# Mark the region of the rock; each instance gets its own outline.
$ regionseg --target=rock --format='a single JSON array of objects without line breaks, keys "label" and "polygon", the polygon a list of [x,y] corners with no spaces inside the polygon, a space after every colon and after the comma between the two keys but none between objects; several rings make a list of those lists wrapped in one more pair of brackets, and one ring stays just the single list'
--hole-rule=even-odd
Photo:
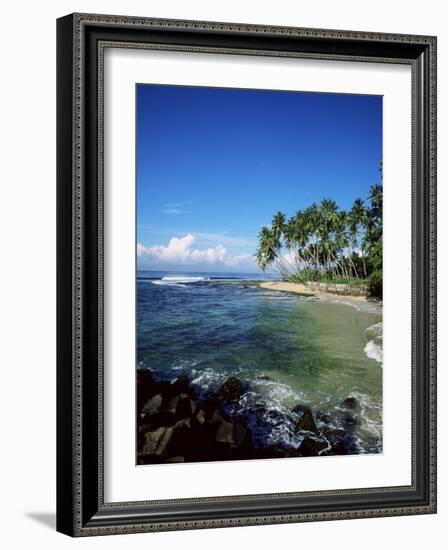
[{"label": "rock", "polygon": [[326,454],[331,456],[342,455],[346,455],[351,454],[349,450],[347,448],[343,441],[339,441],[337,442],[331,446],[331,448]]},{"label": "rock", "polygon": [[173,428],[160,427],[157,430],[148,432],[144,434],[144,441],[141,455],[146,456],[154,455],[158,457],[162,457],[168,455],[168,450],[173,433]]},{"label": "rock", "polygon": [[159,456],[166,456],[168,453],[168,449],[170,445],[171,440],[173,436],[173,427],[168,427],[170,428],[165,428],[165,429],[159,442],[156,449],[155,454]]},{"label": "rock", "polygon": [[215,439],[218,443],[222,443],[233,444],[234,442],[233,431],[234,433],[234,425],[231,423],[226,421],[222,421],[218,428]]},{"label": "rock", "polygon": [[350,434],[343,429],[339,428],[329,428],[324,430],[324,436],[328,441],[330,448],[325,450],[322,454],[329,455],[345,455],[350,454],[349,449]]},{"label": "rock", "polygon": [[176,422],[173,427],[173,436],[170,447],[170,454],[175,455],[184,456],[188,450],[191,443],[191,418],[185,418]]},{"label": "rock", "polygon": [[146,421],[151,425],[151,429],[154,430],[160,427],[169,427],[174,425],[178,418],[173,412],[164,410],[162,410],[152,415],[146,417]]},{"label": "rock", "polygon": [[201,416],[206,421],[204,422],[209,422],[212,417],[218,408],[219,404],[219,400],[215,398],[211,398],[203,401],[201,405],[201,409],[197,412],[199,417],[199,412],[201,412]]},{"label": "rock", "polygon": [[234,401],[239,400],[243,392],[243,387],[241,382],[238,378],[234,377],[230,377],[223,383],[217,392],[216,395],[217,398],[222,399],[229,401]]},{"label": "rock", "polygon": [[143,455],[151,455],[155,454],[157,448],[167,428],[162,427],[154,431],[149,432],[144,435],[144,440],[142,452]]},{"label": "rock", "polygon": [[168,412],[175,414],[178,419],[184,418],[192,416],[195,412],[197,408],[196,402],[190,398],[188,394],[183,393],[174,397],[168,402],[167,409]]},{"label": "rock", "polygon": [[149,369],[142,368],[138,368],[137,371],[137,384],[140,385],[144,383],[146,381],[152,381],[153,379],[153,371]]},{"label": "rock", "polygon": [[141,452],[142,449],[145,441],[145,434],[151,431],[151,427],[149,424],[145,424],[138,427],[136,435],[136,440],[137,452]]},{"label": "rock", "polygon": [[285,450],[281,444],[277,444],[270,447],[262,449],[253,449],[254,458],[281,458],[285,457]]},{"label": "rock", "polygon": [[147,400],[142,409],[142,412],[151,415],[156,413],[160,411],[162,404],[163,398],[161,394],[157,394],[149,399],[150,400]]},{"label": "rock", "polygon": [[325,436],[331,444],[335,444],[337,442],[344,436],[345,432],[343,429],[335,428],[331,428],[329,429],[328,429],[323,432]]},{"label": "rock", "polygon": [[179,418],[184,418],[192,416],[195,412],[197,407],[196,403],[185,394],[181,394],[177,402],[176,409],[176,416]]},{"label": "rock", "polygon": [[325,441],[310,437],[305,437],[300,445],[297,450],[302,456],[318,456],[322,451],[328,447],[327,441]]},{"label": "rock", "polygon": [[303,456],[298,449],[290,448],[285,452],[285,456],[286,458],[301,457]]},{"label": "rock", "polygon": [[151,431],[151,425],[149,424],[146,424],[139,426],[138,431],[139,434],[143,435]]},{"label": "rock", "polygon": [[152,371],[139,369],[137,372],[137,408],[140,409],[143,404],[150,396],[152,387],[154,383]]},{"label": "rock", "polygon": [[295,428],[299,431],[307,431],[315,433],[319,433],[311,410],[308,406],[299,404],[293,408],[293,412],[300,415]]},{"label": "rock", "polygon": [[344,426],[347,428],[348,427],[352,427],[358,424],[358,419],[354,416],[348,412],[344,414],[343,419]]},{"label": "rock", "polygon": [[347,409],[354,410],[355,410],[359,409],[360,405],[358,401],[355,397],[350,396],[350,397],[345,398],[342,403],[342,406]]},{"label": "rock", "polygon": [[150,388],[154,382],[153,376],[153,372],[149,370],[144,369],[140,369],[138,370],[137,371],[137,387],[140,391],[144,392],[146,390],[150,389]]},{"label": "rock", "polygon": [[219,424],[225,421],[227,421],[226,420],[220,412],[219,410],[215,410],[209,421],[210,424]]},{"label": "rock", "polygon": [[150,416],[147,414],[143,413],[139,413],[137,416],[137,425],[139,426],[144,424],[148,424]]},{"label": "rock", "polygon": [[183,375],[183,376],[178,377],[172,384],[173,395],[182,393],[186,393],[190,395],[190,397],[193,393],[193,392],[190,386],[190,380],[188,376],[187,375]]},{"label": "rock", "polygon": [[241,423],[242,422],[238,422],[234,424],[233,436],[234,442],[234,443],[239,446],[244,444],[248,440],[249,432],[246,426]]},{"label": "rock", "polygon": [[163,396],[163,402],[165,402],[167,392],[171,386],[170,382],[166,381],[157,381],[157,382],[152,379],[152,373],[145,375],[139,375],[144,379],[140,382],[137,381],[137,410],[141,411],[143,404],[147,402],[151,398],[159,394]]},{"label": "rock", "polygon": [[204,424],[206,421],[206,414],[204,409],[202,408],[198,410],[196,417],[196,418],[200,425]]},{"label": "rock", "polygon": [[329,414],[322,412],[317,412],[315,416],[317,421],[322,424],[329,424],[331,420]]},{"label": "rock", "polygon": [[252,408],[253,411],[256,415],[261,416],[265,415],[267,412],[267,406],[261,403],[256,403]]},{"label": "rock", "polygon": [[185,461],[198,460],[208,460],[208,449],[211,442],[211,435],[197,422],[195,418],[185,418],[177,422],[173,427],[173,436],[170,442],[169,451],[170,456],[183,456]]},{"label": "rock", "polygon": [[166,460],[167,463],[181,463],[185,462],[185,458],[182,456],[171,456],[173,457],[168,457]]},{"label": "rock", "polygon": [[178,395],[176,396],[171,398],[168,402],[166,406],[166,410],[174,414],[176,413],[177,406],[180,399],[180,396]]}]

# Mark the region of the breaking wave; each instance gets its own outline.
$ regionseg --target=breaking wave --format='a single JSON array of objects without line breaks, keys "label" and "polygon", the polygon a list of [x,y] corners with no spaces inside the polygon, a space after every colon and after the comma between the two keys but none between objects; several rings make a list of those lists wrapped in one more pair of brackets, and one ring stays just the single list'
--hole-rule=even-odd
[{"label": "breaking wave", "polygon": [[157,280],[151,280],[152,284],[163,286],[171,286],[184,287],[188,284],[198,283],[203,282],[209,281],[209,278],[204,277],[200,277],[180,276],[179,277],[173,276],[167,276]]},{"label": "breaking wave", "polygon": [[382,321],[371,326],[366,329],[366,335],[369,339],[364,348],[364,351],[367,357],[381,364],[383,363],[383,351],[382,340],[383,328]]}]

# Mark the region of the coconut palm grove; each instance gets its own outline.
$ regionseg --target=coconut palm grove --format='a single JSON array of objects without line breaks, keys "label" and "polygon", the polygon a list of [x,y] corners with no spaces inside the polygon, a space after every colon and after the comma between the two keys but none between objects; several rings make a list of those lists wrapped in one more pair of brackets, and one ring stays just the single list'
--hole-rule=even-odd
[{"label": "coconut palm grove", "polygon": [[270,267],[277,271],[282,278],[291,282],[326,282],[356,284],[369,283],[371,296],[382,297],[382,184],[373,184],[367,200],[356,197],[350,210],[346,211],[339,208],[335,200],[327,198],[318,203],[312,203],[308,208],[298,211],[287,220],[285,215],[279,211],[274,216],[270,227],[264,226],[259,233],[259,244],[256,254],[257,263],[264,270]]}]

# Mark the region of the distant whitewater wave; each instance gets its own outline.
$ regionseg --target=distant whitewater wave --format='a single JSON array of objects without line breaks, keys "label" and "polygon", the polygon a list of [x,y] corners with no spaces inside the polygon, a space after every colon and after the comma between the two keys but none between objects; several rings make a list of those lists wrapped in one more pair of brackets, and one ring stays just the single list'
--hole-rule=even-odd
[{"label": "distant whitewater wave", "polygon": [[184,284],[172,282],[169,282],[161,280],[156,280],[154,281],[150,281],[152,284],[162,286],[182,287],[186,287],[186,285]]},{"label": "distant whitewater wave", "polygon": [[205,277],[176,276],[167,276],[157,280],[151,280],[151,283],[156,285],[165,286],[185,287],[188,284],[203,282],[210,280]]},{"label": "distant whitewater wave", "polygon": [[192,277],[194,276],[164,276],[166,277],[162,277],[161,281],[172,283],[192,283],[210,280],[208,278],[200,276]]},{"label": "distant whitewater wave", "polygon": [[382,364],[383,362],[383,355],[382,338],[383,328],[382,321],[371,326],[366,329],[366,334],[369,339],[364,348],[364,351],[368,358],[376,361]]}]

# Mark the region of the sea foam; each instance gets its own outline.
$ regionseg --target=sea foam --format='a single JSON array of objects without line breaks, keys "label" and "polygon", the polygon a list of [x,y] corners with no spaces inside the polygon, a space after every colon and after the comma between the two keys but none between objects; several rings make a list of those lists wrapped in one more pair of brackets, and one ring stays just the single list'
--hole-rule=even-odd
[{"label": "sea foam", "polygon": [[366,332],[367,337],[372,338],[365,344],[364,351],[368,358],[376,361],[382,364],[383,362],[382,334],[382,324],[383,323],[379,322],[367,328],[365,332]]},{"label": "sea foam", "polygon": [[379,344],[375,343],[375,341],[371,340],[365,345],[364,349],[364,353],[365,352],[368,358],[373,359],[380,363],[384,362],[383,361],[383,351]]},{"label": "sea foam", "polygon": [[199,276],[193,277],[195,276],[165,276],[167,277],[162,277],[161,281],[168,283],[185,283],[183,284],[200,282],[209,280],[208,278]]},{"label": "sea foam", "polygon": [[188,284],[197,283],[202,282],[210,280],[205,277],[195,276],[197,277],[191,276],[167,276],[157,280],[151,281],[153,284],[161,286],[169,286],[184,287]]}]

